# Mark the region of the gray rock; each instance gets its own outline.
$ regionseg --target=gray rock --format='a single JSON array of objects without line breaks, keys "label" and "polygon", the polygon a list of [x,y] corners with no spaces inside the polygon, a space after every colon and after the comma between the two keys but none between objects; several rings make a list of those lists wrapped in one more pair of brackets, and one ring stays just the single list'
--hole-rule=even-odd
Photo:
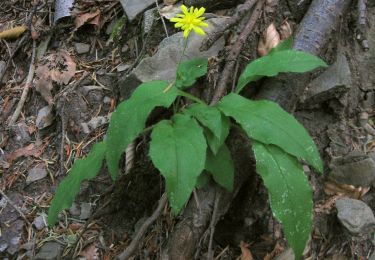
[{"label": "gray rock", "polygon": [[[154,56],[143,59],[138,66],[134,69],[130,75],[120,80],[119,85],[122,98],[128,98],[134,89],[143,82],[154,80],[165,80],[170,81],[174,79],[176,72],[176,68],[183,50],[184,42],[183,33],[179,32],[165,39],[160,43],[158,51],[156,52]],[[198,57],[209,57],[216,56],[223,48],[225,43],[224,38],[220,38],[209,50],[202,52],[199,49],[205,37],[200,36],[193,33],[189,37],[183,60],[186,60]],[[227,18],[214,18],[206,21],[210,25],[206,30],[207,34],[216,31],[226,23]]]},{"label": "gray rock", "polygon": [[44,215],[39,215],[41,216],[37,216],[34,220],[32,224],[36,227],[37,230],[40,230],[44,228],[45,226],[46,228],[47,219],[46,221],[46,216]]},{"label": "gray rock", "polygon": [[69,209],[70,214],[74,216],[79,216],[81,212],[81,211],[77,203],[73,202],[72,206]]},{"label": "gray rock", "polygon": [[89,52],[90,50],[90,45],[85,43],[74,43],[74,45],[75,49],[78,54],[84,54]]},{"label": "gray rock", "polygon": [[40,180],[46,177],[47,176],[47,172],[45,168],[42,166],[37,166],[35,167],[29,171],[26,180],[26,184],[28,185],[33,182]]},{"label": "gray rock", "polygon": [[46,106],[44,107],[38,111],[38,114],[36,120],[36,126],[40,129],[46,128],[52,124],[54,119],[53,110],[52,106]]},{"label": "gray rock", "polygon": [[289,248],[282,253],[273,259],[276,260],[294,260],[295,258],[293,250],[290,248]]},{"label": "gray rock", "polygon": [[87,134],[88,134],[97,128],[105,124],[109,121],[108,116],[100,116],[92,118],[89,122],[85,123],[81,123],[82,128],[84,133]]},{"label": "gray rock", "polygon": [[25,144],[30,142],[31,140],[28,127],[24,122],[21,122],[16,125],[12,126],[11,126],[10,130],[12,134],[13,138],[13,139],[15,142],[15,148],[19,148],[25,146]]},{"label": "gray rock", "polygon": [[372,254],[369,258],[369,260],[375,260],[375,252],[373,253]]},{"label": "gray rock", "polygon": [[118,71],[116,72],[122,72],[130,68],[132,66],[128,64],[119,64],[121,65],[117,66],[116,70]]},{"label": "gray rock", "polygon": [[89,203],[82,203],[80,204],[81,210],[81,212],[79,218],[82,220],[88,219],[91,216],[92,212],[92,205]]},{"label": "gray rock", "polygon": [[338,211],[337,216],[340,222],[350,233],[354,235],[367,234],[371,233],[375,231],[375,218],[372,211],[370,207],[368,207],[364,202],[354,199],[344,198],[336,201],[336,207]]},{"label": "gray rock", "polygon": [[349,90],[352,84],[351,79],[351,73],[348,62],[344,54],[340,53],[339,52],[336,62],[330,66],[327,70],[315,79],[309,84],[308,88],[304,102],[306,106],[315,106],[315,105],[334,98],[339,98],[345,93]]},{"label": "gray rock", "polygon": [[356,154],[350,154],[347,156],[334,160],[330,165],[331,171],[329,175],[330,179],[336,182],[341,183],[357,186],[368,187],[375,181],[375,161],[367,155],[360,152]]},{"label": "gray rock", "polygon": [[157,8],[152,8],[152,9],[146,11],[144,14],[142,22],[143,33],[146,34],[148,34],[152,29],[156,22],[157,18]]},{"label": "gray rock", "polygon": [[120,0],[120,2],[127,16],[129,21],[131,21],[133,20],[140,14],[154,4],[155,4],[155,0],[141,0],[143,1],[137,0]]},{"label": "gray rock", "polygon": [[34,259],[37,260],[52,260],[61,259],[62,247],[59,243],[55,242],[46,242],[41,248],[38,253],[35,257]]}]

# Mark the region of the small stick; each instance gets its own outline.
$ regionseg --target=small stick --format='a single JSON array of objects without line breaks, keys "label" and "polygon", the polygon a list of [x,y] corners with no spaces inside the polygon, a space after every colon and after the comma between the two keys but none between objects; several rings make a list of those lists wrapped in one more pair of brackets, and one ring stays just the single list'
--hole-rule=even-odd
[{"label": "small stick", "polygon": [[16,109],[9,122],[9,125],[13,125],[15,123],[19,116],[26,100],[29,91],[31,87],[35,69],[35,63],[34,65],[36,53],[36,42],[33,38],[32,52],[31,61],[27,78],[21,97],[19,102],[17,105]]},{"label": "small stick", "polygon": [[167,195],[168,194],[164,193],[159,201],[158,207],[156,209],[150,217],[145,221],[130,244],[117,258],[119,260],[123,260],[128,259],[132,256],[138,245],[140,241],[146,232],[147,230],[159,216],[161,213],[167,202]]},{"label": "small stick", "polygon": [[134,165],[135,152],[136,144],[134,140],[132,143],[130,143],[126,149],[125,154],[125,174],[128,174],[133,167]]},{"label": "small stick", "polygon": [[16,210],[29,226],[31,226],[31,224],[23,213],[15,203],[11,201],[9,197],[0,189],[0,193],[2,197],[4,197],[11,206]]},{"label": "small stick", "polygon": [[221,194],[218,189],[219,188],[216,188],[215,195],[215,200],[213,213],[210,224],[210,237],[209,241],[208,250],[207,259],[210,260],[214,259],[214,251],[212,247],[213,242],[213,238],[215,230],[215,226],[217,221],[218,210]]},{"label": "small stick", "polygon": [[158,2],[158,0],[155,0],[155,5],[156,3],[157,10],[162,21],[163,26],[166,34],[167,38],[169,38],[169,36],[165,21],[163,17],[160,12],[160,8]]},{"label": "small stick", "polygon": [[236,63],[236,61],[242,49],[245,42],[249,35],[252,31],[256,23],[256,22],[260,15],[262,7],[264,3],[264,0],[259,0],[251,16],[238,38],[238,39],[232,47],[226,59],[226,62],[217,87],[212,99],[211,104],[217,103],[225,94],[229,80],[233,73]]},{"label": "small stick", "polygon": [[243,4],[238,5],[238,6],[235,11],[235,13],[232,17],[228,19],[227,23],[219,30],[213,33],[207,38],[202,42],[200,49],[202,51],[206,51],[223,35],[225,31],[231,28],[237,24],[250,10],[257,1],[258,0],[245,0],[247,1]]}]

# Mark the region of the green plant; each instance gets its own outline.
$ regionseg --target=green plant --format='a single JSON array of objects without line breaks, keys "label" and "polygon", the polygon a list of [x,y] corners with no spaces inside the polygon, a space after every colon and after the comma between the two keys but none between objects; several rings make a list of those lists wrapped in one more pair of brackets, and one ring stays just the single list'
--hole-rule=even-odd
[{"label": "green plant", "polygon": [[[50,207],[48,221],[50,226],[56,222],[59,213],[70,206],[79,190],[80,183],[84,180],[95,178],[105,159],[111,176],[114,181],[118,176],[120,158],[125,149],[139,134],[144,133],[146,120],[155,107],[169,108],[174,103],[175,113],[171,118],[163,120],[148,128],[151,132],[151,138],[149,154],[153,163],[165,179],[167,193],[172,211],[177,214],[188,200],[194,188],[203,186],[208,172],[218,184],[229,190],[233,189],[234,167],[230,152],[225,143],[233,120],[242,128],[252,142],[256,161],[256,170],[262,178],[269,193],[271,208],[276,218],[282,223],[285,235],[297,258],[301,256],[312,227],[312,194],[307,178],[303,172],[302,161],[312,166],[319,172],[323,172],[323,165],[315,144],[303,126],[291,115],[286,112],[274,102],[249,100],[237,94],[249,83],[265,76],[274,76],[281,72],[303,72],[327,65],[315,56],[290,49],[291,39],[280,44],[266,56],[251,62],[240,76],[236,93],[230,93],[214,106],[209,106],[202,101],[183,90],[193,85],[198,78],[206,74],[208,64],[207,59],[198,58],[180,63],[177,69],[177,76],[175,82],[154,81],[141,84],[134,92],[130,98],[119,105],[111,118],[106,139],[96,144],[86,158],[77,160],[67,176],[60,184]],[[193,101],[189,107],[179,108],[175,100],[179,97],[184,97]]]}]

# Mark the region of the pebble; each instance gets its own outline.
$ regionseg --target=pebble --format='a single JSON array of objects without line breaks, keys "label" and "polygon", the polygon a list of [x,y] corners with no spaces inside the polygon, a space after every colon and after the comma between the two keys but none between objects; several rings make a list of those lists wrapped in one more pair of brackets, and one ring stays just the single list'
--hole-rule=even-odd
[{"label": "pebble", "polygon": [[336,207],[338,212],[337,216],[341,224],[353,235],[369,234],[375,231],[375,218],[373,213],[370,207],[363,202],[358,200],[346,198],[343,198],[336,201]]},{"label": "pebble", "polygon": [[52,106],[45,106],[38,111],[38,114],[36,120],[36,126],[40,129],[46,128],[52,124],[54,119],[53,110]]},{"label": "pebble", "polygon": [[47,172],[45,168],[44,167],[39,165],[35,167],[29,171],[26,180],[26,184],[28,185],[33,182],[40,180],[46,177],[47,176]]},{"label": "pebble", "polygon": [[80,205],[81,209],[81,213],[80,214],[79,219],[83,220],[87,219],[91,216],[92,212],[92,205],[89,203],[81,203]]},{"label": "pebble", "polygon": [[74,45],[75,49],[78,54],[84,54],[89,52],[90,50],[90,45],[85,43],[74,43]]},{"label": "pebble", "polygon": [[37,216],[34,220],[32,224],[35,226],[37,230],[41,230],[42,229],[45,227],[46,227],[47,220],[45,215],[39,215],[41,216]]},{"label": "pebble", "polygon": [[62,247],[59,243],[55,242],[46,242],[41,248],[38,253],[35,257],[34,260],[50,260],[61,259]]}]

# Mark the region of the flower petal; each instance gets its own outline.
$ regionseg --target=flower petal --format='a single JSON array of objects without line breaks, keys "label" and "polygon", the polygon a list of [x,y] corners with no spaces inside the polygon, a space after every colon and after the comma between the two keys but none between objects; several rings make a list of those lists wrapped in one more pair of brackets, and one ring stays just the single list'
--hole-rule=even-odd
[{"label": "flower petal", "polygon": [[187,7],[185,5],[181,5],[181,7],[180,7],[184,14],[187,15],[189,14]]},{"label": "flower petal", "polygon": [[202,22],[198,22],[200,23],[196,26],[203,27],[208,27],[208,24],[204,22],[200,21]]},{"label": "flower petal", "polygon": [[194,26],[193,29],[198,35],[205,35],[206,34],[200,27]]},{"label": "flower petal", "polygon": [[198,10],[198,7],[197,9],[197,13],[195,13],[196,17],[198,17],[204,14],[205,13],[205,9],[206,8],[202,7]]}]

